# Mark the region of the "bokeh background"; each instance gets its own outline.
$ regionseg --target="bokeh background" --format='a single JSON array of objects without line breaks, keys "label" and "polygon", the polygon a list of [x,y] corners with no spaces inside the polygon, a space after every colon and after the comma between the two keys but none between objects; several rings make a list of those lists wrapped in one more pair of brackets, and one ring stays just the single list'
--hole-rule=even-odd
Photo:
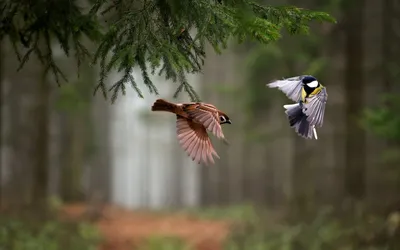
[{"label": "bokeh background", "polygon": [[[310,36],[290,36],[284,33],[281,41],[267,46],[254,43],[233,44],[221,55],[217,55],[209,48],[203,74],[188,77],[203,101],[214,104],[229,115],[233,123],[223,127],[229,146],[211,138],[221,158],[213,167],[194,164],[180,148],[176,138],[175,116],[167,113],[152,113],[149,108],[158,97],[178,102],[190,101],[183,92],[178,99],[171,99],[178,85],[155,75],[153,79],[160,92],[160,96],[149,95],[143,86],[144,99],[139,98],[134,90],[127,86],[126,95],[120,96],[113,105],[100,94],[93,96],[93,90],[98,80],[98,69],[84,62],[80,77],[76,76],[76,62],[64,56],[61,50],[54,55],[71,80],[59,87],[51,75],[44,78],[44,69],[34,56],[17,74],[18,62],[10,44],[3,40],[0,49],[1,108],[0,229],[0,249],[63,249],[83,250],[90,249],[121,250],[126,249],[176,250],[189,249],[231,249],[240,250],[271,249],[316,250],[400,249],[400,107],[398,103],[400,64],[400,2],[396,0],[357,0],[357,8],[350,8],[346,1],[326,0],[299,0],[283,1],[273,0],[267,4],[291,4],[301,7],[325,11],[337,18],[338,24],[312,24]],[[266,88],[265,84],[273,80],[302,74],[313,74],[326,86],[329,94],[324,125],[319,131],[319,141],[311,141],[298,137],[288,125],[282,105],[291,103],[280,91]],[[37,205],[44,200],[51,201],[49,210]],[[110,79],[110,84],[122,76],[115,73]],[[141,75],[138,68],[133,75],[139,80]]]}]

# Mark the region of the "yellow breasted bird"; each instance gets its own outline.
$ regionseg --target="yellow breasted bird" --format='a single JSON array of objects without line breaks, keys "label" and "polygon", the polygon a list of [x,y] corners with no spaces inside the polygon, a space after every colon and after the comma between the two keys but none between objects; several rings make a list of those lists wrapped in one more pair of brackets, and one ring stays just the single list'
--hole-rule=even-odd
[{"label": "yellow breasted bird", "polygon": [[287,95],[287,97],[296,102],[295,104],[290,104],[282,106],[287,110],[285,112],[287,116],[291,127],[295,129],[296,133],[305,138],[312,139],[313,135],[315,139],[318,139],[317,133],[315,127],[322,127],[324,116],[326,103],[328,96],[326,89],[316,78],[310,75],[303,75],[275,81],[267,84],[268,87],[273,88],[277,88]]}]

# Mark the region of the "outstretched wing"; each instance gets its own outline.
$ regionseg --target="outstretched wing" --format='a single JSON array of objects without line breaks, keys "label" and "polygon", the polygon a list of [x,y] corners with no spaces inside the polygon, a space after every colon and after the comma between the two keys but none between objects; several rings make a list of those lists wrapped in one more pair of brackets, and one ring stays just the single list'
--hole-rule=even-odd
[{"label": "outstretched wing", "polygon": [[218,139],[224,138],[224,134],[223,134],[221,126],[219,122],[218,112],[216,108],[213,106],[209,104],[205,104],[199,103],[200,104],[193,105],[189,107],[185,110],[193,120],[194,121],[203,125],[206,129],[214,134]]},{"label": "outstretched wing", "polygon": [[305,103],[303,103],[303,112],[308,116],[307,120],[309,121],[311,125],[314,125],[322,128],[324,116],[326,103],[328,96],[327,92],[325,87],[323,87],[318,93],[307,98]]},{"label": "outstretched wing", "polygon": [[213,155],[219,158],[219,157],[214,148],[204,126],[182,117],[177,116],[176,129],[177,127],[177,135],[180,145],[191,158],[198,163],[202,162],[208,165],[208,162],[214,163]]},{"label": "outstretched wing", "polygon": [[295,76],[297,77],[293,77],[281,80],[277,80],[266,85],[271,88],[277,88],[287,95],[287,97],[296,102],[300,101],[301,99],[302,82],[300,81],[302,80],[304,76]]}]

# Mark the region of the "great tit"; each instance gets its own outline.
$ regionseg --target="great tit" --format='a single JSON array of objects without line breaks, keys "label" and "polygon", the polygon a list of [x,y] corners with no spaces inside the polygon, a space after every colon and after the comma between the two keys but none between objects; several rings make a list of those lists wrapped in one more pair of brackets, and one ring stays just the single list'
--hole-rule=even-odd
[{"label": "great tit", "polygon": [[303,75],[275,81],[267,84],[268,87],[273,88],[277,88],[287,95],[287,97],[296,102],[295,104],[284,105],[286,116],[287,114],[290,126],[294,128],[297,134],[308,139],[312,139],[313,135],[315,139],[318,139],[317,133],[315,127],[322,127],[323,123],[326,102],[328,97],[326,87],[320,84],[316,78],[310,75]]}]

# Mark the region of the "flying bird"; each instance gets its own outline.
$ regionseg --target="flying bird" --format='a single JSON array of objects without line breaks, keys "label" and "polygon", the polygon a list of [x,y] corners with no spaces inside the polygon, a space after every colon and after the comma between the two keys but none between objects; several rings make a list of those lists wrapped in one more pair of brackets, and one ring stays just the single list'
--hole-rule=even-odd
[{"label": "flying bird", "polygon": [[214,164],[213,154],[216,158],[220,158],[213,146],[207,132],[208,131],[212,132],[217,138],[225,140],[225,139],[221,126],[223,124],[232,124],[228,116],[213,105],[201,102],[181,103],[172,103],[162,99],[157,99],[154,103],[151,109],[153,111],[164,111],[174,113],[177,117],[176,126],[178,139],[181,146],[192,160],[198,163],[202,162],[208,165],[208,161]]},{"label": "flying bird", "polygon": [[296,102],[293,104],[284,105],[286,116],[287,114],[290,126],[294,128],[297,134],[308,139],[312,139],[313,135],[315,139],[318,139],[316,127],[322,127],[324,118],[325,108],[328,96],[326,89],[316,78],[310,75],[303,75],[275,81],[267,84],[268,87],[280,89],[287,97]]}]

